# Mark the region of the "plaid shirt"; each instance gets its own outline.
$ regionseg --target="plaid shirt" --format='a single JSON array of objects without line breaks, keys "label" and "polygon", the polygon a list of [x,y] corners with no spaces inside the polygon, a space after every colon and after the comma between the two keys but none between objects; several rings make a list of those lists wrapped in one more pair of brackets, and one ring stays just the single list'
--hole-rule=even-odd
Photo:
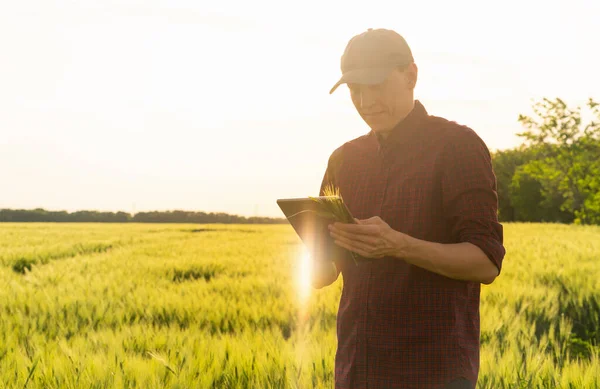
[{"label": "plaid shirt", "polygon": [[[500,271],[505,251],[503,244],[503,230],[497,219],[496,181],[487,147],[477,134],[469,128],[441,118],[429,115],[421,103],[416,101],[414,110],[396,127],[385,141],[381,143],[374,131],[346,143],[331,154],[319,194],[329,182],[337,185],[352,214],[361,220],[378,215],[394,229],[419,239],[442,243],[469,242],[480,247]],[[480,283],[450,279],[407,263],[398,258],[386,257],[360,263],[357,267],[350,258],[334,259],[343,277],[343,290],[339,307],[337,325],[338,345],[335,362],[335,388],[440,388],[454,378],[465,377],[474,384],[478,378],[480,322],[479,315]]]}]

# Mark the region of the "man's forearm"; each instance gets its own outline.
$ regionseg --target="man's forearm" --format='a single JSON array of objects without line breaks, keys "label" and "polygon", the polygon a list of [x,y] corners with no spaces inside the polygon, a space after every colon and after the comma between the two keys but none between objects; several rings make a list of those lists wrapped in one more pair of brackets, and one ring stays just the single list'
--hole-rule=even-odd
[{"label": "man's forearm", "polygon": [[403,234],[398,234],[398,248],[396,256],[411,264],[450,278],[463,280],[480,282],[486,284],[492,283],[498,274],[498,269],[482,250],[475,245],[467,242],[452,244],[444,244],[426,241],[410,237]]}]

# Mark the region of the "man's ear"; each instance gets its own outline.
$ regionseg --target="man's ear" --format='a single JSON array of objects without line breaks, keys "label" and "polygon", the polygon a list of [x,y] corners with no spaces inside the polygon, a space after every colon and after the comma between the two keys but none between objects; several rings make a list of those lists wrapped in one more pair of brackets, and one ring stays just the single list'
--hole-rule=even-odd
[{"label": "man's ear", "polygon": [[418,76],[418,68],[416,64],[412,63],[406,70],[404,74],[407,78],[407,84],[412,90],[416,87]]}]

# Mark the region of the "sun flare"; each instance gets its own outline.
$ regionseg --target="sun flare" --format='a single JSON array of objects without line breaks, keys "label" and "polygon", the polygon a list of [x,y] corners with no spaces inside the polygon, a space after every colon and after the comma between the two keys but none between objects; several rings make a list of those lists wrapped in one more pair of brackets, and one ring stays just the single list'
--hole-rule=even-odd
[{"label": "sun flare", "polygon": [[311,259],[309,253],[303,252],[299,259],[299,263],[297,277],[297,285],[298,295],[301,305],[304,306],[310,296],[311,292]]}]

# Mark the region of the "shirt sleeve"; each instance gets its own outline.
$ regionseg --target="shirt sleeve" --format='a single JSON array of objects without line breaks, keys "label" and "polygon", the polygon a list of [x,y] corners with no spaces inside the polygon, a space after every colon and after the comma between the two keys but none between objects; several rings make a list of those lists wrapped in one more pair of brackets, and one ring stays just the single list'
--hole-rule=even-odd
[{"label": "shirt sleeve", "polygon": [[462,128],[454,132],[446,143],[442,157],[442,189],[443,205],[446,218],[454,242],[469,242],[479,247],[497,267],[500,273],[505,253],[505,249],[503,245],[503,227],[498,220],[498,205],[497,184],[489,151],[482,139],[472,129]]}]

